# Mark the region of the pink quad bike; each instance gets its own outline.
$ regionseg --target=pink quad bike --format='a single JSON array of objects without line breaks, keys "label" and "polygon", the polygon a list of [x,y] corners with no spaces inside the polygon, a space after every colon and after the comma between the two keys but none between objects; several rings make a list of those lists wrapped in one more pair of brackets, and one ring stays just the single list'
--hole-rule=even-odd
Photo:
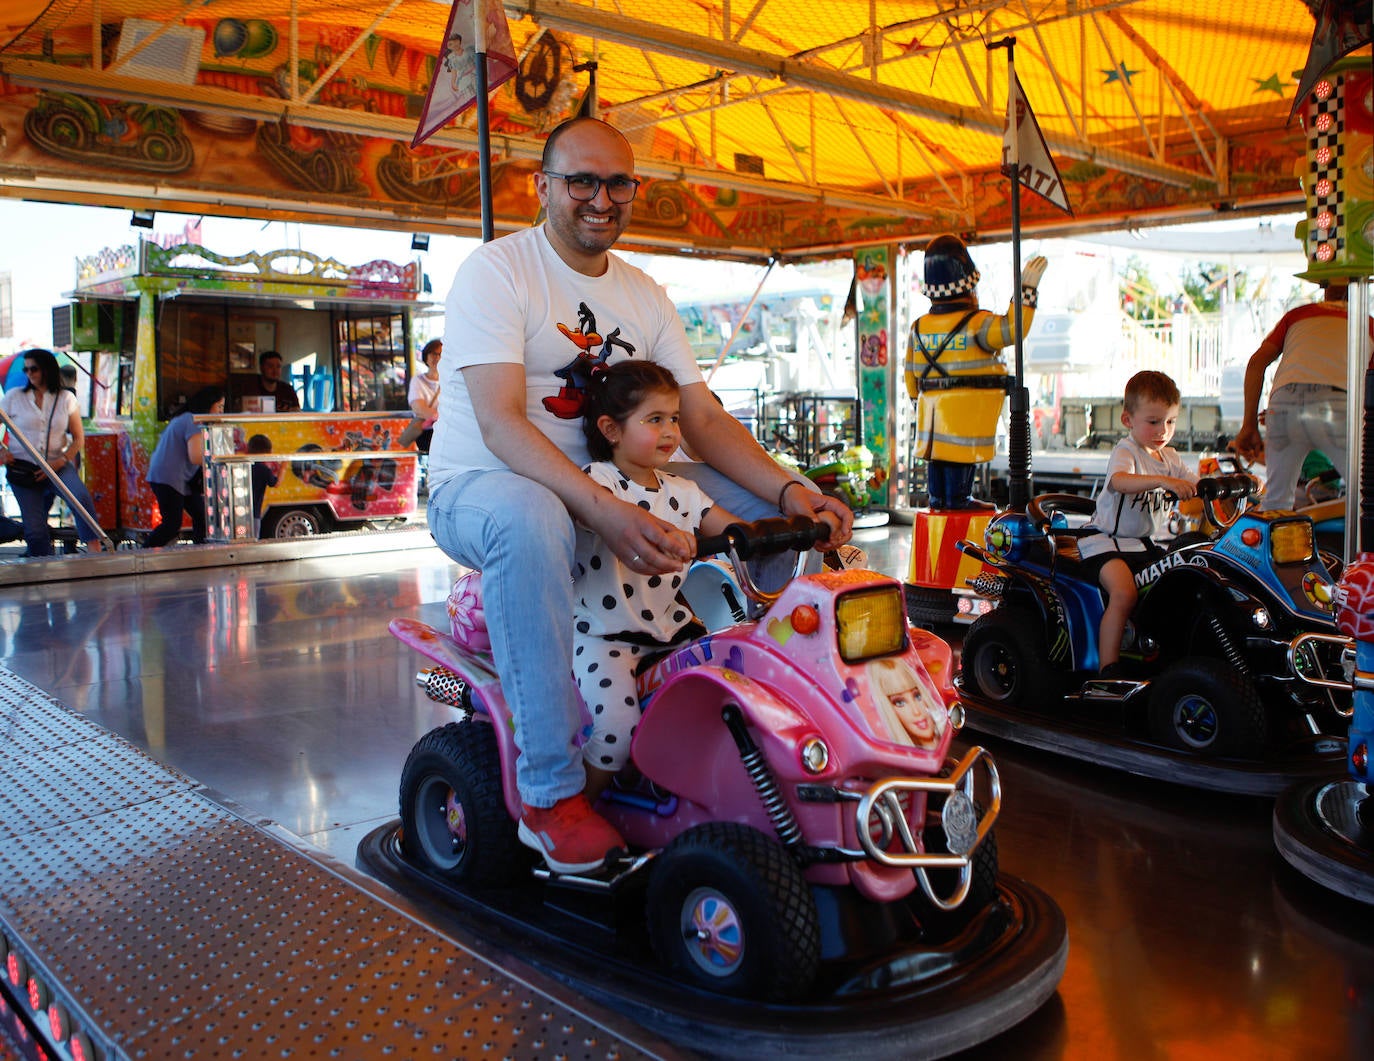
[{"label": "pink quad bike", "polygon": [[[844,570],[794,577],[780,591],[763,592],[743,561],[790,550],[805,552],[827,532],[808,520],[775,519],[734,525],[716,539],[702,539],[699,554],[727,553],[744,594],[765,610],[755,619],[720,629],[671,650],[643,669],[638,684],[644,713],[633,740],[631,762],[596,806],[624,835],[631,852],[573,883],[590,892],[632,878],[643,882],[643,913],[654,955],[671,974],[710,991],[776,1001],[803,999],[845,928],[834,923],[881,922],[909,945],[952,939],[997,898],[996,823],[1002,788],[993,758],[979,746],[952,761],[951,743],[964,717],[953,688],[951,649],[942,639],[907,624],[902,583],[869,570]],[[459,577],[447,604],[453,628],[447,634],[413,619],[394,619],[390,632],[437,664],[416,678],[430,699],[460,709],[466,718],[426,733],[408,756],[400,786],[400,848],[404,857],[461,890],[504,889],[532,873],[551,884],[572,879],[549,871],[517,839],[516,729],[491,658],[481,609],[479,576]]]}]

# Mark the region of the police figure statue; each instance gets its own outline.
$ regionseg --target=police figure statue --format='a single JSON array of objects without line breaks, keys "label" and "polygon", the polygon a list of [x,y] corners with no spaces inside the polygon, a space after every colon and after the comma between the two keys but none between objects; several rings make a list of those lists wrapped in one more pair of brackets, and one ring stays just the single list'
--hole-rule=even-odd
[{"label": "police figure statue", "polygon": [[[933,238],[925,250],[923,292],[932,302],[931,310],[912,323],[904,366],[907,391],[916,404],[915,456],[927,461],[930,509],[953,509],[987,507],[970,496],[976,466],[994,456],[997,423],[1009,380],[999,351],[1015,342],[1014,303],[1003,317],[977,307],[976,286],[980,277],[963,241],[947,233]],[[1037,255],[1022,268],[1022,320],[1027,331],[1033,319],[1038,284],[1048,264],[1045,258]]]}]

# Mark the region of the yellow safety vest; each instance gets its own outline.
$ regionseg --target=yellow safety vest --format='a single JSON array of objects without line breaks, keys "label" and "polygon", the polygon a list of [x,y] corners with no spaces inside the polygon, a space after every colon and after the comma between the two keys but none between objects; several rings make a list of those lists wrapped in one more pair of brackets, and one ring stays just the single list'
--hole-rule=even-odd
[{"label": "yellow safety vest", "polygon": [[[908,394],[916,402],[915,455],[924,459],[964,463],[983,463],[994,457],[997,425],[1005,396],[1006,369],[996,351],[1014,342],[1013,308],[1003,317],[984,310],[956,309],[952,311],[926,314],[913,323],[908,338],[904,368]],[[957,386],[954,377],[999,377],[985,385]],[[1035,310],[1022,305],[1023,323],[1028,330]]]}]

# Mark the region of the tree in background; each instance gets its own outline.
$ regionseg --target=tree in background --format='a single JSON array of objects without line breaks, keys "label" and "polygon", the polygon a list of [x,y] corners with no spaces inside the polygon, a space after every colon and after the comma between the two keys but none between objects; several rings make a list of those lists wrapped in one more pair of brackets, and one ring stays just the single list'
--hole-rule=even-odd
[{"label": "tree in background", "polygon": [[1220,311],[1225,301],[1240,302],[1247,296],[1249,281],[1248,273],[1241,269],[1229,274],[1227,267],[1221,263],[1203,263],[1186,266],[1182,271],[1181,282],[1186,299],[1197,313],[1214,313]]},{"label": "tree in background", "polygon": [[1131,255],[1119,273],[1120,300],[1122,311],[1134,320],[1143,322],[1167,318],[1169,314],[1163,304],[1155,283],[1146,264],[1137,255]]}]

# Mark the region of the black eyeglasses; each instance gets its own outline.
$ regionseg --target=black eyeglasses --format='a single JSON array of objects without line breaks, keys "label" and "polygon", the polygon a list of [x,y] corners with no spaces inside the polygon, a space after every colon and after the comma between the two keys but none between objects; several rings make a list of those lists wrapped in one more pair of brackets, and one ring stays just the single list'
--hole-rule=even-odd
[{"label": "black eyeglasses", "polygon": [[26,374],[31,373],[42,373],[42,368],[38,365],[25,363],[23,370]]},{"label": "black eyeglasses", "polygon": [[592,174],[564,174],[545,170],[545,175],[563,180],[572,199],[579,202],[588,202],[594,200],[600,190],[604,185],[611,202],[620,205],[628,204],[635,199],[641,180],[622,176],[602,178]]}]

